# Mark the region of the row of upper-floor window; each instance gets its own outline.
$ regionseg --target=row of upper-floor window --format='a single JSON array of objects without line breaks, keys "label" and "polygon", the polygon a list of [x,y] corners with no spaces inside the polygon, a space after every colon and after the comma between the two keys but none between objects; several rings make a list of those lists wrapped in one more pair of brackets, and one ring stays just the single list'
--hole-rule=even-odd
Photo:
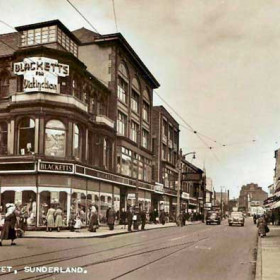
[{"label": "row of upper-floor window", "polygon": [[66,50],[70,52],[76,56],[77,58],[78,54],[78,45],[68,36],[56,25],[51,25],[53,26],[48,26],[40,28],[26,30],[22,32],[21,37],[21,42],[20,46],[23,47],[38,45],[52,43],[58,43]]},{"label": "row of upper-floor window", "polygon": [[[58,93],[62,94],[71,95],[75,97],[84,103],[88,105],[88,112],[97,115],[107,115],[108,105],[108,98],[107,94],[101,92],[94,88],[91,84],[84,81],[77,75],[73,75],[66,77],[58,77],[59,91]],[[7,97],[10,92],[10,84],[11,74],[6,70],[0,72],[0,97]],[[16,87],[18,92],[23,92],[23,76],[18,76],[16,80]]]},{"label": "row of upper-floor window", "polygon": [[152,161],[147,158],[142,156],[135,152],[131,151],[131,150],[124,147],[121,147],[117,154],[117,173],[134,178],[137,178],[144,181],[151,182],[152,176]]},{"label": "row of upper-floor window", "polygon": [[140,111],[144,121],[149,122],[150,120],[150,113],[151,99],[149,94],[150,90],[146,87],[143,91],[140,86],[140,83],[137,77],[134,77],[130,83],[129,73],[126,66],[122,62],[118,68],[118,79],[117,92],[118,100],[122,102],[122,103],[130,108],[130,110],[136,114],[140,115]]},{"label": "row of upper-floor window", "polygon": [[128,119],[127,115],[120,111],[118,111],[117,128],[117,132],[118,134],[129,138],[136,143],[141,143],[141,146],[147,149],[151,148],[150,147],[150,135],[149,131],[143,128],[140,131],[140,126],[137,122],[130,120],[130,128],[128,125]]},{"label": "row of upper-floor window", "polygon": [[162,170],[162,181],[164,185],[164,187],[172,189],[175,189],[177,185],[178,177],[178,173],[175,172],[165,167],[163,167]]},{"label": "row of upper-floor window", "polygon": [[163,118],[162,127],[162,134],[163,138],[170,140],[176,144],[178,144],[179,134],[177,129],[173,129],[175,128],[165,120]]},{"label": "row of upper-floor window", "polygon": [[169,162],[175,166],[177,162],[178,156],[177,151],[172,148],[169,148],[167,145],[163,144],[162,144],[162,160],[165,160]]},{"label": "row of upper-floor window", "polygon": [[[61,120],[55,119],[49,119],[44,126],[44,154],[47,156],[62,158],[66,158],[67,138],[71,137],[72,145],[72,149],[71,156],[78,160],[85,160],[85,146],[88,142],[88,160],[90,164],[99,165],[107,169],[112,167],[112,144],[110,140],[105,137],[101,137],[97,140],[90,132],[88,141],[86,141],[86,134],[83,128],[77,123],[73,123],[73,132],[70,136],[65,124]],[[16,148],[14,154],[22,155],[26,155],[38,153],[38,148],[36,149],[39,140],[36,136],[36,129],[38,132],[38,127],[36,127],[36,121],[33,119],[28,117],[24,117],[17,124],[15,133],[17,141]],[[0,156],[8,155],[9,149],[8,147],[9,143],[9,138],[8,123],[5,121],[0,121]],[[98,154],[98,158],[94,158],[96,154]],[[96,153],[98,149],[100,153]]]}]

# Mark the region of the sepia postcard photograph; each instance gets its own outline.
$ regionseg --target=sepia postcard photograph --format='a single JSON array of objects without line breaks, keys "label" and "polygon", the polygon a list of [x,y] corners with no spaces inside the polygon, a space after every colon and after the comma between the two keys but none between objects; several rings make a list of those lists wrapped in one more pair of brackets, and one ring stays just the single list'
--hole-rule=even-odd
[{"label": "sepia postcard photograph", "polygon": [[274,0],[30,0],[0,0],[0,279],[7,280],[237,280],[280,280],[280,136],[279,124],[280,116],[280,2]]}]

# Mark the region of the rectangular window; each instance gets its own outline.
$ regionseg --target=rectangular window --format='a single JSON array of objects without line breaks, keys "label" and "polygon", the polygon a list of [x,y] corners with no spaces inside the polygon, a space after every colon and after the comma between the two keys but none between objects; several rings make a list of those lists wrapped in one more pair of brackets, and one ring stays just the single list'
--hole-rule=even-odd
[{"label": "rectangular window", "polygon": [[168,134],[168,128],[167,130],[168,126],[167,123],[164,119],[163,122],[163,134],[166,138]]},{"label": "rectangular window", "polygon": [[131,102],[131,108],[134,112],[139,113],[139,95],[133,90],[132,89]]},{"label": "rectangular window", "polygon": [[169,148],[168,151],[168,161],[171,162],[172,162],[172,149]]},{"label": "rectangular window", "polygon": [[130,157],[126,155],[122,154],[121,160],[122,158],[121,165],[121,174],[128,176],[131,176],[131,170],[132,172],[131,168],[132,166],[131,163],[131,157]]},{"label": "rectangular window", "polygon": [[143,180],[143,157],[138,155],[138,162],[139,160],[138,165],[139,165],[138,172],[138,178],[139,180]]},{"label": "rectangular window", "polygon": [[118,112],[117,128],[117,132],[122,135],[126,136],[127,126],[127,116],[124,114],[120,112]]},{"label": "rectangular window", "polygon": [[173,140],[173,130],[172,126],[169,126],[168,134],[168,138],[169,140]]},{"label": "rectangular window", "polygon": [[169,186],[169,178],[168,173],[166,168],[163,168],[162,171],[162,178],[164,186],[168,188]]},{"label": "rectangular window", "polygon": [[162,160],[166,160],[166,152],[167,146],[163,144],[162,147]]},{"label": "rectangular window", "polygon": [[147,122],[149,122],[149,104],[144,101],[143,103],[142,116],[143,120]]},{"label": "rectangular window", "polygon": [[149,132],[144,129],[142,131],[142,146],[147,149],[148,149],[149,137]]},{"label": "rectangular window", "polygon": [[21,38],[21,46],[37,45],[47,43],[55,42],[59,39],[60,43],[61,42],[61,31],[59,30],[60,32],[58,32],[57,26],[53,25],[55,26],[50,26],[46,27],[33,29],[25,31],[23,31]]},{"label": "rectangular window", "polygon": [[120,76],[118,79],[118,99],[124,103],[127,104],[127,84]]},{"label": "rectangular window", "polygon": [[137,143],[138,137],[137,138],[139,127],[139,125],[133,121],[131,121],[130,137],[131,140]]}]

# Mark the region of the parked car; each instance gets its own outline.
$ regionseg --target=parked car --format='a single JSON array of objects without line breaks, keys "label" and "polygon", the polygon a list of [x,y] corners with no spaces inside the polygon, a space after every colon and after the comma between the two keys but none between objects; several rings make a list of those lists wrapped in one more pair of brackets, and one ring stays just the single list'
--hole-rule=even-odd
[{"label": "parked car", "polygon": [[212,224],[214,223],[220,225],[221,223],[221,217],[219,213],[220,212],[214,211],[208,211],[206,217],[206,225]]},{"label": "parked car", "polygon": [[242,212],[232,212],[229,217],[228,220],[229,226],[236,225],[236,224],[239,225],[244,226],[245,222],[245,220],[244,216]]}]

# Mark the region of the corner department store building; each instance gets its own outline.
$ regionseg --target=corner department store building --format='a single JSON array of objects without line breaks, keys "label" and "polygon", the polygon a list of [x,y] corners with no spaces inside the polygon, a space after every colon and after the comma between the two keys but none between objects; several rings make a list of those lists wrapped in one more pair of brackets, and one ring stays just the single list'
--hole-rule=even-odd
[{"label": "corner department store building", "polygon": [[153,91],[159,84],[121,34],[100,35],[83,28],[71,33],[59,20],[17,27],[17,32],[0,35],[0,180],[1,204],[3,212],[7,202],[13,202],[27,206],[29,217],[29,226],[42,226],[42,217],[47,211],[51,204],[59,204],[65,213],[65,225],[67,225],[71,213],[83,209],[86,213],[91,205],[97,206],[102,217],[110,204],[117,210],[135,203],[137,184],[139,201],[149,211],[152,205],[159,206],[159,201],[152,201],[153,193],[163,193],[163,189],[155,188],[152,179],[152,167],[153,163],[151,125],[151,114],[153,103]]}]

